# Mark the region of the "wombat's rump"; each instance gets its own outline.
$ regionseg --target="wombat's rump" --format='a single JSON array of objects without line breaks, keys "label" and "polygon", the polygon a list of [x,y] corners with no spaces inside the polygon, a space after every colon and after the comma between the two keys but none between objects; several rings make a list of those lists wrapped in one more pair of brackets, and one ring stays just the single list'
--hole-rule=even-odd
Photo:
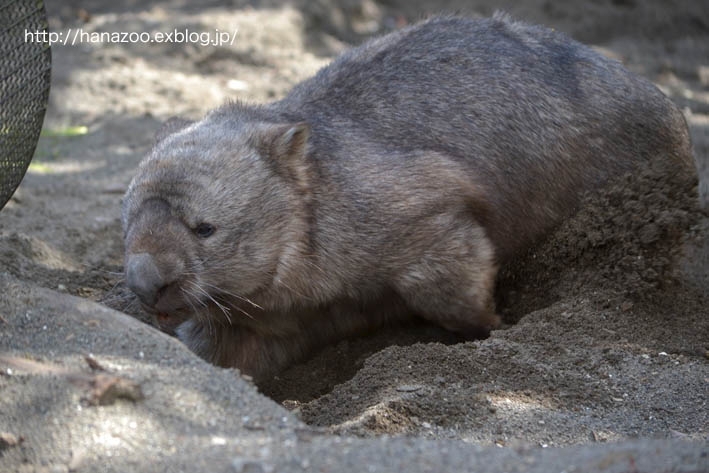
[{"label": "wombat's rump", "polygon": [[151,312],[201,356],[222,366],[235,366],[259,378],[275,372],[318,345],[373,328],[388,320],[418,315],[468,336],[498,324],[491,298],[497,269],[536,241],[576,209],[581,194],[641,165],[665,166],[668,172],[693,168],[687,125],[678,109],[650,83],[564,35],[497,16],[484,21],[442,16],[388,35],[347,52],[280,101],[262,106],[227,104],[197,122],[169,121],[123,199],[126,281]]}]

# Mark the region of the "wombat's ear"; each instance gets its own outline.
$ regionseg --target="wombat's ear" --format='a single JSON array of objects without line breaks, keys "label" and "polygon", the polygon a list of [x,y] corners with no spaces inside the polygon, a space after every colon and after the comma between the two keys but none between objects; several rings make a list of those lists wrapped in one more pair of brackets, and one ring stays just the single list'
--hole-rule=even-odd
[{"label": "wombat's ear", "polygon": [[180,117],[172,117],[165,122],[157,132],[155,136],[154,143],[156,145],[166,138],[172,134],[189,126],[194,122]]},{"label": "wombat's ear", "polygon": [[267,154],[266,159],[270,159],[278,172],[286,178],[293,181],[298,187],[307,188],[309,184],[309,166],[306,154],[306,147],[310,129],[306,121],[293,124],[281,125],[271,125],[260,137],[260,149]]},{"label": "wombat's ear", "polygon": [[304,122],[294,124],[286,125],[277,125],[271,130],[272,134],[272,140],[270,150],[272,156],[277,159],[290,161],[304,159],[305,148],[309,134],[309,128],[308,124]]}]

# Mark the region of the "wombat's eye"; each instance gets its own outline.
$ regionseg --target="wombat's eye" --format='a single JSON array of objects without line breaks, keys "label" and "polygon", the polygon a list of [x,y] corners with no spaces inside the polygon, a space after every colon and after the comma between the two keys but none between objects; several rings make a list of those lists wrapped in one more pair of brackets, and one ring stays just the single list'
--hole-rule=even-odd
[{"label": "wombat's eye", "polygon": [[207,238],[213,234],[215,230],[214,226],[211,225],[206,223],[200,223],[194,230],[195,234],[201,238]]}]

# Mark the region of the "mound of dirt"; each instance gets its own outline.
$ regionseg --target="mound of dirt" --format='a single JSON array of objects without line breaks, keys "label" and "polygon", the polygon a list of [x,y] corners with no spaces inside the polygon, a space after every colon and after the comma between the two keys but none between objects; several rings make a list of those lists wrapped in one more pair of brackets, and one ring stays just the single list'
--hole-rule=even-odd
[{"label": "mound of dirt", "polygon": [[[674,173],[648,169],[623,177],[607,189],[587,196],[578,215],[564,223],[550,238],[502,271],[498,284],[499,302],[510,328],[493,332],[488,340],[456,344],[454,339],[430,328],[418,327],[339,344],[261,386],[262,390],[292,408],[307,423],[341,433],[362,435],[401,434],[456,438],[499,444],[525,440],[554,445],[645,436],[685,436],[704,439],[709,416],[699,395],[709,374],[709,321],[704,310],[709,299],[701,286],[690,284],[678,269],[686,248],[698,246],[698,225],[706,216],[699,207],[696,191],[696,178],[692,169]],[[354,377],[342,383],[342,378],[354,372]],[[437,339],[451,345],[426,342]]]},{"label": "mound of dirt", "polygon": [[503,269],[498,278],[498,306],[508,322],[515,322],[525,314],[544,307],[571,295],[590,297],[597,293],[615,293],[613,301],[625,299],[626,304],[636,302],[661,302],[668,292],[680,289],[683,282],[678,270],[679,260],[683,255],[684,244],[696,244],[699,223],[705,215],[698,202],[696,173],[693,168],[669,169],[661,164],[673,162],[660,156],[658,165],[627,174],[608,187],[588,194],[581,205],[581,210],[572,218],[564,222],[551,237]]}]

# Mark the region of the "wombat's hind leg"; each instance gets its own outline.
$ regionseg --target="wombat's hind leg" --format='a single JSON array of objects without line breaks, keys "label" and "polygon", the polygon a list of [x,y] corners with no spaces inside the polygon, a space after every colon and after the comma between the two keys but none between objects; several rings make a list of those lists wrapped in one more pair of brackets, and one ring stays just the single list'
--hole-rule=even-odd
[{"label": "wombat's hind leg", "polygon": [[454,227],[443,228],[446,232],[423,255],[417,262],[411,265],[401,274],[396,283],[397,289],[410,308],[428,320],[460,334],[468,339],[477,339],[486,337],[490,331],[500,325],[500,318],[494,311],[493,292],[497,268],[495,264],[493,247],[482,228],[476,225],[461,222]]}]

